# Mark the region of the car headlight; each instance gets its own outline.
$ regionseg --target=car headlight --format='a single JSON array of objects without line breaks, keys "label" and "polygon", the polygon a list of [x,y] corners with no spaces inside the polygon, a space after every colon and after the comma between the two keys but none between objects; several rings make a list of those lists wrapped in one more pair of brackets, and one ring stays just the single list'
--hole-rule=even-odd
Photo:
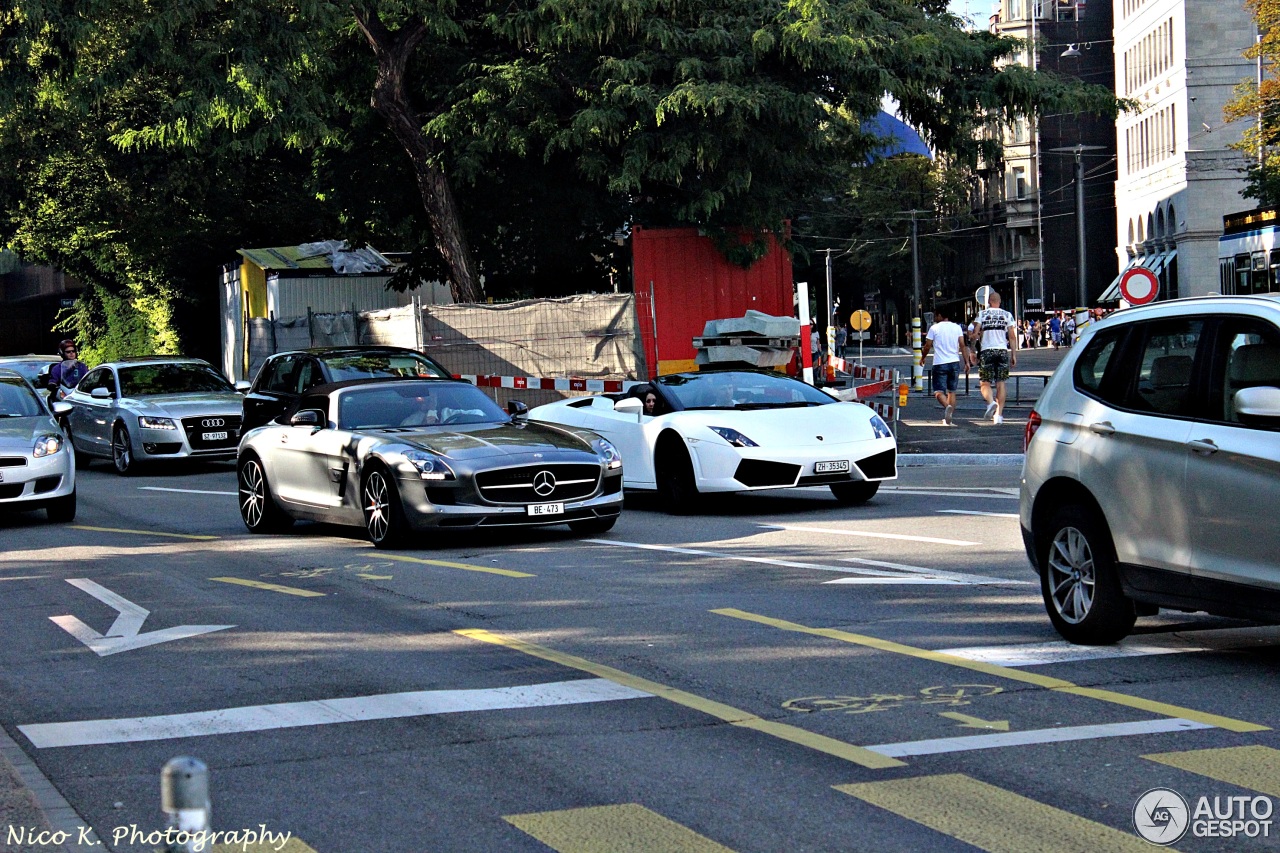
[{"label": "car headlight", "polygon": [[35,442],[33,450],[33,456],[39,458],[54,454],[60,451],[63,446],[63,437],[53,434],[46,434],[38,437]]},{"label": "car headlight", "polygon": [[735,429],[723,427],[711,426],[710,429],[734,447],[756,447],[760,446],[755,442]]},{"label": "car headlight", "polygon": [[177,425],[173,419],[157,417],[140,416],[138,419],[139,427],[147,429],[170,430],[177,430]]},{"label": "car headlight", "polygon": [[876,438],[893,438],[893,433],[887,423],[877,414],[873,413],[870,422],[874,434]]},{"label": "car headlight", "polygon": [[439,457],[425,451],[411,450],[405,452],[404,456],[417,470],[423,480],[453,480],[455,476],[451,469]]},{"label": "car headlight", "polygon": [[604,458],[607,470],[614,470],[622,467],[622,457],[615,447],[606,439],[600,438],[595,443],[595,447],[600,456]]}]

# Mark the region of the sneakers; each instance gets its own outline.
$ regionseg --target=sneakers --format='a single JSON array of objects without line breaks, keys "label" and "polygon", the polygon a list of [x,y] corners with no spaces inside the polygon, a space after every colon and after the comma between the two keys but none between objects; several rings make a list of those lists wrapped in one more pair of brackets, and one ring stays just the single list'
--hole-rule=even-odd
[{"label": "sneakers", "polygon": [[990,419],[996,411],[998,407],[998,402],[990,402],[985,411],[983,417],[985,419]]},{"label": "sneakers", "polygon": [[994,417],[993,421],[995,425],[1001,425],[1004,420],[1003,416],[997,413]]},{"label": "sneakers", "polygon": [[952,417],[954,412],[954,406],[949,405],[945,407],[943,419],[945,424],[949,425],[953,425]]}]

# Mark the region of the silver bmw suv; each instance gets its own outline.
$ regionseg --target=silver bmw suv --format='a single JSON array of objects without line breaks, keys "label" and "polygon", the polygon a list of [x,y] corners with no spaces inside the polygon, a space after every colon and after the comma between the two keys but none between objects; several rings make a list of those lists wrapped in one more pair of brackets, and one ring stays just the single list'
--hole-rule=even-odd
[{"label": "silver bmw suv", "polygon": [[1190,298],[1120,311],[1089,329],[1053,375],[1027,423],[1019,518],[1027,554],[1038,571],[1048,616],[1063,638],[1081,644],[1111,644],[1130,633],[1138,616],[1155,614],[1160,607],[1261,619],[1280,619],[1280,530],[1275,519],[1280,503],[1280,295]]}]

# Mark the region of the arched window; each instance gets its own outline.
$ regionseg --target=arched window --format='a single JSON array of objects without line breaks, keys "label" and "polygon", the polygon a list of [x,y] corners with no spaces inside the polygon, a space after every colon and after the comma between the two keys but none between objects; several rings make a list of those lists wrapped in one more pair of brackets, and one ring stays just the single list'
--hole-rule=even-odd
[{"label": "arched window", "polygon": [[1143,221],[1140,216],[1138,219],[1138,224],[1137,243],[1140,244],[1146,241],[1146,237],[1143,228]]},{"label": "arched window", "polygon": [[1154,219],[1153,215],[1149,213],[1147,217],[1146,229],[1147,239],[1154,239],[1156,235],[1154,229]]},{"label": "arched window", "polygon": [[1169,236],[1173,236],[1177,230],[1177,222],[1175,214],[1175,209],[1172,202],[1170,201],[1167,206],[1167,214],[1166,219]]},{"label": "arched window", "polygon": [[1130,219],[1128,225],[1128,237],[1127,244],[1131,246],[1134,244],[1135,232],[1135,225],[1133,219]]},{"label": "arched window", "polygon": [[1156,223],[1156,229],[1155,233],[1158,238],[1165,238],[1165,228],[1166,230],[1165,216],[1163,208],[1157,210]]}]

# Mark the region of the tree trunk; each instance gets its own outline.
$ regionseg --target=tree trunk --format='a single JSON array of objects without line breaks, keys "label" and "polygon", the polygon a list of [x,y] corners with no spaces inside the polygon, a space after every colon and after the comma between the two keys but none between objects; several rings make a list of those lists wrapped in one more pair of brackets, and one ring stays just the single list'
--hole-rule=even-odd
[{"label": "tree trunk", "polygon": [[405,87],[405,70],[409,59],[428,32],[424,22],[409,23],[393,35],[374,11],[353,3],[353,10],[358,24],[374,51],[379,69],[370,104],[386,121],[410,159],[434,239],[450,275],[450,286],[455,302],[479,302],[483,298],[474,263],[449,179],[436,161],[437,151],[422,129],[422,122],[410,103]]}]

